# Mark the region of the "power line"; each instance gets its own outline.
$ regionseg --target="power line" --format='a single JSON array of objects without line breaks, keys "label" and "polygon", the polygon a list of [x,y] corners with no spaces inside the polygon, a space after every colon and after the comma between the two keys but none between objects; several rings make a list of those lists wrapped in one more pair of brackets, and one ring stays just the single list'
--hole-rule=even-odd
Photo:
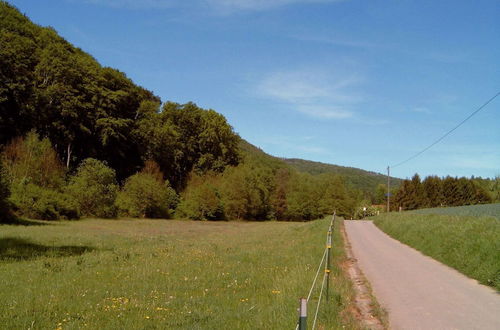
[{"label": "power line", "polygon": [[498,96],[500,95],[500,91],[499,91],[491,98],[477,109],[473,112],[466,118],[457,125],[442,136],[434,142],[419,152],[410,157],[403,161],[394,165],[390,166],[390,168],[393,168],[401,165],[417,157],[432,147],[440,142],[446,137],[462,125],[481,110],[485,107],[491,102]]}]

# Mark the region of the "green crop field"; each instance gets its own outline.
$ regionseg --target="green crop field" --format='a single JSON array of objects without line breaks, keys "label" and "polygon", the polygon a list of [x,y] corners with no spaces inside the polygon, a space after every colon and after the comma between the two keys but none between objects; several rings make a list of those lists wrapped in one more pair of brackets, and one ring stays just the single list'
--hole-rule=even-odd
[{"label": "green crop field", "polygon": [[[306,296],[325,247],[325,238],[329,219],[304,223],[268,222],[208,222],[149,220],[106,220],[93,219],[74,222],[26,222],[26,226],[0,225],[0,323],[3,329],[75,329],[79,328],[102,329],[146,328],[151,329],[293,329],[296,323],[299,298]],[[352,307],[352,286],[338,266],[333,268],[330,302],[321,304],[319,326],[330,329],[356,329],[361,328],[348,310]],[[336,227],[334,239],[334,264],[339,265],[345,258],[340,234]],[[316,303],[313,298],[309,306],[311,314]]]},{"label": "green crop field", "polygon": [[447,215],[470,216],[491,216],[500,219],[500,202],[495,204],[470,205],[454,207],[436,208],[423,209],[412,211],[410,213],[421,214],[438,214]]},{"label": "green crop field", "polygon": [[[483,217],[430,214],[416,214],[416,212],[383,214],[374,218],[374,223],[381,229],[392,237],[453,268],[472,278],[477,279],[480,283],[494,287],[500,291],[500,221],[496,218],[488,216]],[[467,210],[472,209],[480,210],[481,208],[468,207]]]}]

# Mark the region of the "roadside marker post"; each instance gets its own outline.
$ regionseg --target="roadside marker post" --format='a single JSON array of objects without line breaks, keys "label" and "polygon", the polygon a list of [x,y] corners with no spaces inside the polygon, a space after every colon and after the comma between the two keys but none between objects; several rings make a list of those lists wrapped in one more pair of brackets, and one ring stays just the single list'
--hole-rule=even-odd
[{"label": "roadside marker post", "polygon": [[331,235],[332,233],[332,229],[331,225],[328,232],[327,241],[327,247],[326,245],[327,251],[327,264],[325,270],[327,276],[326,283],[326,301],[330,300],[329,299],[329,280],[331,268],[331,253],[332,239]]},{"label": "roadside marker post", "polygon": [[334,213],[332,217],[332,220],[329,227],[327,238],[327,262],[325,271],[327,276],[326,291],[326,301],[330,300],[329,299],[330,274],[331,270],[331,254],[332,240],[332,236],[333,228],[336,217],[336,211],[334,211]]},{"label": "roadside marker post", "polygon": [[299,325],[298,329],[301,330],[307,330],[307,300],[306,298],[302,298],[300,299],[299,318]]}]

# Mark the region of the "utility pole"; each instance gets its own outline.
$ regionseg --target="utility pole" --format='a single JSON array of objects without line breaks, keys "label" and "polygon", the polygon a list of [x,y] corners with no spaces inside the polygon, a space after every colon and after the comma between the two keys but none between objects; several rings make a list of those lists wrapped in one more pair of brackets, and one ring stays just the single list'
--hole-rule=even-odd
[{"label": "utility pole", "polygon": [[387,211],[389,214],[390,210],[390,168],[388,165],[387,170]]}]

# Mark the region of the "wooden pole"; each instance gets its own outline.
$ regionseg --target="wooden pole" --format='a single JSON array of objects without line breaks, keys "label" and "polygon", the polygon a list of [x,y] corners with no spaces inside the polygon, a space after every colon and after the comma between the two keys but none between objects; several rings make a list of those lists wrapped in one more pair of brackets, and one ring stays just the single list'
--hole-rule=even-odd
[{"label": "wooden pole", "polygon": [[387,170],[387,211],[389,214],[390,210],[390,168],[388,165]]}]

